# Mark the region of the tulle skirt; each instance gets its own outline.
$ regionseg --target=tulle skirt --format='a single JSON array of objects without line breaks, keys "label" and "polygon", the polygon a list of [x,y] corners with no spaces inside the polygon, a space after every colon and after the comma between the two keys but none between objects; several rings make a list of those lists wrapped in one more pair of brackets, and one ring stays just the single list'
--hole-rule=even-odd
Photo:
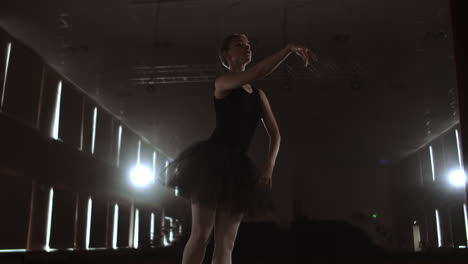
[{"label": "tulle skirt", "polygon": [[208,139],[195,143],[186,149],[172,162],[165,169],[160,175],[159,179],[162,184],[172,188],[178,187],[179,195],[185,198],[209,208],[229,208],[234,213],[243,213],[251,217],[267,214],[274,210],[271,186],[257,183],[258,174],[258,170],[253,161],[249,158],[245,152],[240,149],[212,139]]}]

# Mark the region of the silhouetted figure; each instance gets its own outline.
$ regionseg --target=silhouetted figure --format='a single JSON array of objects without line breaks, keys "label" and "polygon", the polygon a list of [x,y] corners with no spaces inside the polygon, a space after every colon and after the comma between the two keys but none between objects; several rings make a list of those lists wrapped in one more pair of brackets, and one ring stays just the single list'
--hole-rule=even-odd
[{"label": "silhouetted figure", "polygon": [[[216,117],[216,128],[208,139],[195,143],[183,151],[168,167],[167,185],[171,187],[177,186],[181,196],[191,200],[192,216],[191,235],[184,250],[182,264],[201,263],[213,228],[215,244],[213,254],[213,263],[231,264],[231,257],[238,229],[244,214],[252,216],[273,210],[271,193],[272,175],[280,145],[280,134],[277,124],[265,93],[249,83],[267,76],[293,52],[302,57],[307,66],[310,56],[316,56],[302,45],[290,44],[246,70],[246,65],[250,63],[252,55],[249,41],[244,34],[231,34],[223,40],[219,53],[221,62],[229,70],[216,78],[213,88]],[[258,168],[246,154],[259,121],[263,121],[270,139],[269,153],[265,163]]]}]

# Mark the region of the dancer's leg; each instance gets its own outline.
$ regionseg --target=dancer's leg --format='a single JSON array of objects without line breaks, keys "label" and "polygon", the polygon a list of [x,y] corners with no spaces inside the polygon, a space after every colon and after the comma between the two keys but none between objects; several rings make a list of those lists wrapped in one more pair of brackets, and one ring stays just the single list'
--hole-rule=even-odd
[{"label": "dancer's leg", "polygon": [[183,257],[182,264],[199,264],[203,261],[210,236],[212,230],[214,225],[216,210],[203,207],[198,204],[192,202],[192,223],[191,234],[189,239],[186,245],[183,253]]},{"label": "dancer's leg", "polygon": [[221,208],[217,208],[214,231],[215,245],[213,255],[212,264],[232,264],[232,253],[238,229],[240,225],[243,215],[241,214],[232,214],[229,210]]}]

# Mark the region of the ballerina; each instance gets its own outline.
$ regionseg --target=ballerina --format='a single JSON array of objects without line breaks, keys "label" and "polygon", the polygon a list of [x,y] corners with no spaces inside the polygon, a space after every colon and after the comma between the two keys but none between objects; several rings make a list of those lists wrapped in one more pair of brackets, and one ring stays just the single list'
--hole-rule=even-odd
[{"label": "ballerina", "polygon": [[[252,216],[274,211],[272,199],[272,175],[280,145],[280,132],[268,99],[263,91],[249,83],[264,78],[274,71],[290,54],[294,53],[301,57],[307,67],[310,58],[317,60],[315,54],[303,45],[292,43],[246,70],[246,66],[251,62],[252,56],[249,40],[245,34],[231,34],[223,40],[219,53],[220,61],[228,71],[217,77],[214,82],[214,101],[216,116],[216,128],[208,139],[194,143],[180,154],[168,167],[167,185],[174,188],[178,187],[180,196],[191,200],[192,220],[191,235],[184,249],[182,264],[199,264],[203,261],[211,233],[213,229],[215,243],[212,264],[230,264],[238,229],[244,215]],[[270,139],[269,153],[265,163],[258,168],[246,154],[259,121],[262,121]]]}]

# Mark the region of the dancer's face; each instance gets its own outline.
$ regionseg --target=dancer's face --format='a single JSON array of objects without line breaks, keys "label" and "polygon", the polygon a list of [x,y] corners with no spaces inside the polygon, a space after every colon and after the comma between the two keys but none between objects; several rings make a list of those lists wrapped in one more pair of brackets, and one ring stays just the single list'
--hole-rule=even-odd
[{"label": "dancer's face", "polygon": [[246,65],[251,62],[252,54],[251,48],[250,45],[248,38],[244,35],[240,35],[240,37],[232,40],[229,45],[229,47],[226,52],[226,57],[230,65],[236,64],[245,65]]}]

